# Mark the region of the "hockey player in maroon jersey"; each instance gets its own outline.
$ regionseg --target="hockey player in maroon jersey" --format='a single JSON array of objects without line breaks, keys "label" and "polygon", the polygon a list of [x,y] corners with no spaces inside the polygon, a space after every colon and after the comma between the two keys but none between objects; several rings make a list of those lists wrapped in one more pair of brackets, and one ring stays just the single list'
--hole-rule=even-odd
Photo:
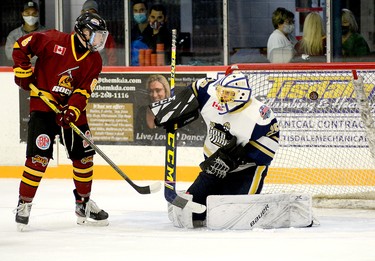
[{"label": "hockey player in maroon jersey", "polygon": [[[104,47],[108,33],[105,21],[99,15],[91,13],[84,13],[76,19],[73,35],[53,30],[32,33],[18,39],[14,46],[13,54],[15,79],[16,84],[26,91],[30,91],[30,120],[28,124],[28,136],[25,166],[19,188],[19,199],[15,219],[21,232],[28,223],[32,202],[44,173],[53,154],[53,145],[56,134],[60,135],[61,142],[65,145],[68,156],[71,160],[73,168],[74,194],[76,201],[77,224],[101,225],[108,225],[108,214],[97,206],[90,198],[93,175],[93,156],[95,152],[90,146],[69,127],[69,123],[74,123],[87,137],[91,136],[86,116],[86,108],[88,100],[96,85],[102,68],[102,60],[99,51]],[[30,82],[34,84],[48,99],[59,107],[62,113],[56,115],[29,87]],[[38,57],[33,71],[31,66],[30,59],[33,55]]]}]

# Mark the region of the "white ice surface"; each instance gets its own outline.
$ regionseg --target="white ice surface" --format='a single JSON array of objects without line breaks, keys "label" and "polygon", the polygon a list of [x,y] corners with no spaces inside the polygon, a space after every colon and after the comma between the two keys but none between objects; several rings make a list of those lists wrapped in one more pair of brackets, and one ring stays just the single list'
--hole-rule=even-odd
[{"label": "white ice surface", "polygon": [[[228,260],[317,261],[327,260],[338,261],[375,261],[375,211],[367,210],[349,210],[313,209],[321,224],[317,227],[298,229],[293,228],[249,231],[213,231],[206,229],[182,229],[173,227],[167,216],[167,205],[162,191],[149,195],[140,195],[123,180],[117,181],[94,180],[92,198],[98,205],[110,214],[109,227],[84,227],[75,224],[76,218],[74,212],[73,184],[71,180],[47,179],[42,180],[33,205],[28,228],[25,232],[17,232],[13,211],[17,203],[19,179],[0,179],[0,261],[66,261],[81,260],[85,261],[140,260],[190,260]],[[188,183],[177,183],[177,189],[185,189]],[[142,186],[155,182],[135,181]]]}]

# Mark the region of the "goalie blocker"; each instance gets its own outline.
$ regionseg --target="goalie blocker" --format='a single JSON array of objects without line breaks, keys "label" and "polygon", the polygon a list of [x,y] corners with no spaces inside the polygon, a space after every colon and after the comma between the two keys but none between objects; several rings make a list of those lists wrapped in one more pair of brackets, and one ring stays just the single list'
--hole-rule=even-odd
[{"label": "goalie blocker", "polygon": [[195,120],[199,117],[199,104],[191,88],[185,88],[180,92],[175,95],[169,98],[157,101],[153,103],[149,106],[151,110],[155,117],[154,123],[158,126],[162,126],[164,127],[177,125],[174,129],[180,128],[190,123]]},{"label": "goalie blocker", "polygon": [[[224,229],[235,230],[250,230],[256,228],[268,229],[279,228],[288,228],[293,227],[297,228],[313,226],[312,201],[311,195],[307,194],[301,194],[293,193],[291,194],[268,194],[246,195],[229,195],[225,196],[217,195],[212,195],[207,197],[207,219],[206,224],[207,228],[214,230],[220,230]],[[171,220],[176,227],[189,228],[197,227],[192,220],[192,214],[186,209],[179,209],[170,205],[168,212]]]}]

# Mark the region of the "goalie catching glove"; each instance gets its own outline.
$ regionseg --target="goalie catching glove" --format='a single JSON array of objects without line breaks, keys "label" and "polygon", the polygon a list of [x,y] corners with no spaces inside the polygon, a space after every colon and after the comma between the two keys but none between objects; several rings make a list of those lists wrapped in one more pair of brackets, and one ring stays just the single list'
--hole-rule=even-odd
[{"label": "goalie catching glove", "polygon": [[206,172],[207,174],[211,174],[216,176],[222,178],[226,177],[227,173],[237,168],[241,162],[240,157],[243,151],[243,145],[236,145],[237,139],[234,135],[228,144],[220,148],[214,153],[199,165],[202,171]]}]

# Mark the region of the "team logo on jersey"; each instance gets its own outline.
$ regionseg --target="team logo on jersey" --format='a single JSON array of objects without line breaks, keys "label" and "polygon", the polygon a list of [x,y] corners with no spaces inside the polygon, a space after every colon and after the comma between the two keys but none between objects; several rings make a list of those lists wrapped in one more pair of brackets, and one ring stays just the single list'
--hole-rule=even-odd
[{"label": "team logo on jersey", "polygon": [[270,108],[268,106],[264,105],[262,105],[259,110],[260,114],[260,115],[263,119],[264,120],[269,118],[271,113]]},{"label": "team logo on jersey", "polygon": [[78,69],[79,67],[78,65],[77,67],[71,68],[59,74],[60,77],[58,81],[58,84],[52,88],[52,92],[54,92],[60,95],[61,96],[69,96],[72,94],[73,90],[73,85],[72,87],[73,79],[72,71]]},{"label": "team logo on jersey", "polygon": [[66,51],[66,48],[59,45],[55,45],[54,48],[53,52],[60,55],[64,55]]},{"label": "team logo on jersey", "polygon": [[43,167],[47,166],[49,161],[47,157],[43,157],[39,155],[35,155],[37,156],[32,157],[32,162],[33,164],[38,163],[42,165]]},{"label": "team logo on jersey", "polygon": [[230,130],[226,130],[222,125],[212,122],[210,122],[209,133],[208,132],[210,142],[217,146],[221,147],[226,145],[227,142],[226,137],[226,131],[228,131]]},{"label": "team logo on jersey", "polygon": [[51,145],[51,141],[48,135],[44,134],[40,134],[36,139],[36,145],[39,149],[43,150],[47,150],[50,146]]},{"label": "team logo on jersey", "polygon": [[63,75],[59,78],[58,82],[58,85],[53,87],[52,90],[53,92],[57,93],[62,96],[70,96],[72,92],[73,88],[71,84],[73,80],[69,75]]},{"label": "team logo on jersey", "polygon": [[225,122],[223,125],[224,131],[229,132],[229,131],[231,127],[230,122]]}]

